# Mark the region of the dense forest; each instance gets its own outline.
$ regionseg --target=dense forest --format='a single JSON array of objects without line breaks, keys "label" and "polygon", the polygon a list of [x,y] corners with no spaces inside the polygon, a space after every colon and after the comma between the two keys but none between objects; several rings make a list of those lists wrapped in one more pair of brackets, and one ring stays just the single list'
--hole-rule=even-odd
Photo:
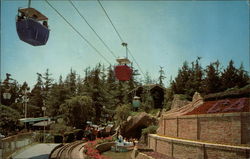
[{"label": "dense forest", "polygon": [[[64,80],[61,75],[58,81],[52,78],[48,68],[44,73],[37,73],[37,80],[35,85],[32,89],[26,82],[20,84],[8,74],[5,80],[1,84],[1,108],[0,115],[2,120],[0,124],[1,128],[10,131],[15,127],[10,126],[16,124],[16,120],[24,116],[24,104],[25,98],[29,99],[27,102],[28,112],[27,117],[36,117],[43,116],[42,106],[47,107],[46,115],[55,118],[62,117],[66,124],[80,129],[88,120],[96,123],[100,123],[117,118],[123,119],[120,115],[125,113],[131,106],[131,101],[127,94],[136,87],[147,84],[158,84],[164,87],[163,80],[167,75],[161,66],[158,79],[152,79],[147,72],[144,80],[139,80],[134,76],[130,81],[122,82],[116,80],[112,66],[106,67],[98,63],[94,68],[87,67],[84,71],[85,74],[81,76],[71,69]],[[203,69],[200,62],[201,58],[198,57],[195,61],[189,63],[185,61],[179,70],[177,76],[172,80],[170,80],[170,85],[166,90],[164,104],[163,108],[169,109],[169,103],[173,98],[173,94],[184,94],[190,97],[197,91],[203,94],[207,94],[224,91],[231,88],[240,88],[249,84],[249,77],[248,72],[244,70],[243,64],[238,68],[234,67],[234,62],[231,60],[226,68],[223,69],[219,61],[213,62]],[[149,95],[145,94],[141,100],[142,105],[139,111],[145,111],[146,108],[151,108]],[[11,99],[3,99],[3,93],[8,91],[11,95]],[[134,69],[134,75],[139,73]]]}]

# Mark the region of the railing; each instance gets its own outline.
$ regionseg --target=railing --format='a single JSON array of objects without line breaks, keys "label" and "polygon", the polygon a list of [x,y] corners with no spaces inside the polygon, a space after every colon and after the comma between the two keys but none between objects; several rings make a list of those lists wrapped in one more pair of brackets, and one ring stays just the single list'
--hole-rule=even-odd
[{"label": "railing", "polygon": [[8,158],[11,154],[20,149],[24,147],[33,143],[34,143],[33,134],[32,132],[27,132],[29,133],[25,133],[19,134],[5,138],[1,139],[0,144],[0,159],[4,159]]}]

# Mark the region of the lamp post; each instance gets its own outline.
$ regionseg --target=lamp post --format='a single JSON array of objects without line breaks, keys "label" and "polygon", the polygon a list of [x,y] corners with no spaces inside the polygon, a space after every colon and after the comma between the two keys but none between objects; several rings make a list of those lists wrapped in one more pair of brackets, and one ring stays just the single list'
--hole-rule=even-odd
[{"label": "lamp post", "polygon": [[6,88],[4,93],[3,94],[3,98],[8,100],[11,99],[11,94],[9,93],[11,88],[10,89],[10,84],[12,83],[8,82],[13,79],[9,77],[12,75],[7,73],[6,75],[6,79],[3,81],[3,85],[4,84]]},{"label": "lamp post", "polygon": [[[44,133],[43,137],[43,141],[45,144],[45,120],[44,122],[44,126],[43,135]],[[46,107],[44,106],[43,105],[42,110],[44,113],[44,115],[43,115],[45,119],[45,115]]]},{"label": "lamp post", "polygon": [[3,92],[3,97],[4,99],[8,99],[8,101],[11,97],[11,94],[9,92],[5,92],[4,94]]},{"label": "lamp post", "polygon": [[[24,105],[25,113],[24,111],[25,115],[25,121],[27,117],[27,103],[29,100],[29,98],[27,96],[27,88],[25,88],[23,92],[24,96],[23,95],[22,100]],[[25,130],[27,127],[27,122],[25,122]]]}]

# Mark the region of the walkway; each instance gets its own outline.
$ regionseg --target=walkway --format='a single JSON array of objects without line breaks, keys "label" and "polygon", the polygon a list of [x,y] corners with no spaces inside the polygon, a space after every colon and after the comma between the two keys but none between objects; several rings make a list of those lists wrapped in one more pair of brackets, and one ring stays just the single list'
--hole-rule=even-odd
[{"label": "walkway", "polygon": [[35,145],[31,147],[30,147],[23,151],[19,153],[15,156],[13,156],[13,159],[48,159],[49,157],[50,152],[54,149],[53,148],[57,146],[59,144],[39,144]]}]

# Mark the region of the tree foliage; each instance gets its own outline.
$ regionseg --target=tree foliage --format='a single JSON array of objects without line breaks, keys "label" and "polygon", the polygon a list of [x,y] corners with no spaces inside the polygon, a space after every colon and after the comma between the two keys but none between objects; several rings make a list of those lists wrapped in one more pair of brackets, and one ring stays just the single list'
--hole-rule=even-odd
[{"label": "tree foliage", "polygon": [[0,133],[3,134],[7,135],[9,131],[10,132],[13,132],[18,127],[19,123],[18,119],[20,118],[20,113],[19,113],[15,110],[7,106],[1,105],[0,106]]},{"label": "tree foliage", "polygon": [[215,62],[209,64],[206,68],[207,69],[202,69],[202,68],[199,62],[201,58],[198,57],[195,62],[191,62],[191,68],[185,60],[181,69],[179,69],[177,77],[171,83],[171,88],[175,94],[185,94],[191,96],[197,91],[198,92],[206,94],[213,93],[226,90],[230,88],[237,87],[241,88],[242,87],[246,86],[248,81],[249,81],[249,77],[248,73],[244,70],[243,63],[238,69],[234,66],[234,62],[231,60],[228,65],[227,68],[222,71],[221,72],[220,65],[220,64],[218,60]]},{"label": "tree foliage", "polygon": [[[159,70],[160,75],[157,82],[147,72],[144,80],[139,81],[135,75],[138,75],[137,70],[133,70],[134,77],[129,81],[118,81],[115,77],[113,66],[104,67],[101,63],[92,68],[90,67],[85,68],[83,75],[77,73],[72,68],[64,79],[61,75],[56,83],[48,69],[43,73],[37,73],[37,80],[34,86],[30,87],[26,82],[20,84],[9,76],[11,74],[7,74],[6,78],[1,84],[1,103],[9,107],[14,109],[19,113],[19,117],[24,117],[24,97],[26,96],[30,99],[27,101],[28,117],[38,117],[42,116],[42,107],[47,106],[46,115],[56,118],[62,116],[65,118],[66,123],[69,126],[81,127],[85,121],[90,120],[96,123],[100,123],[114,118],[120,122],[126,119],[130,110],[132,99],[132,94],[128,95],[133,89],[144,84],[154,84],[158,83],[162,85],[165,74],[162,68]],[[167,90],[164,99],[165,107],[169,109],[171,104],[170,102],[173,98],[173,94],[184,94],[191,97],[195,91],[206,94],[213,93],[226,90],[233,87],[243,87],[248,84],[249,76],[242,65],[238,68],[235,67],[232,59],[224,70],[218,61],[211,63],[202,69],[201,62],[202,58],[198,57],[197,59],[189,64],[186,60],[178,71],[177,76],[170,82],[171,86]],[[141,97],[142,104],[141,111],[149,111],[152,107],[153,103],[152,98],[148,92],[143,92]],[[3,99],[3,92],[11,92],[11,99]]]},{"label": "tree foliage", "polygon": [[116,109],[116,113],[114,117],[118,124],[124,122],[122,121],[126,121],[130,114],[131,109],[131,105],[126,104],[124,105],[118,106]]},{"label": "tree foliage", "polygon": [[76,97],[71,97],[71,98],[66,100],[64,104],[61,105],[59,110],[63,115],[64,119],[67,123],[67,125],[76,126],[74,127],[80,128],[84,125],[89,118],[93,116],[93,112],[92,104],[93,102],[91,98],[86,96],[74,96]]}]

